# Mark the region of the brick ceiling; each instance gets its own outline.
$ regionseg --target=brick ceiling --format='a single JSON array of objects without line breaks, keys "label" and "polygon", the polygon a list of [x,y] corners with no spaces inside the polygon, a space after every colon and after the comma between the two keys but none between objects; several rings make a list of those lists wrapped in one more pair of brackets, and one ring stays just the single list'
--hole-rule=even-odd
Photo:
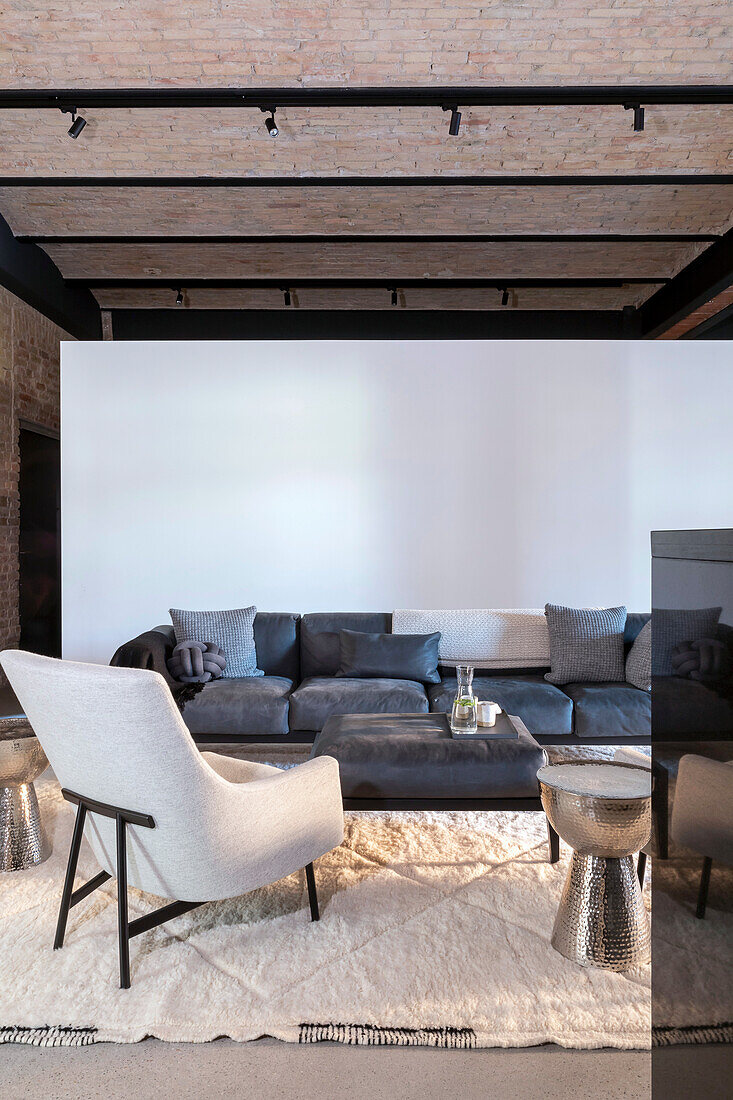
[{"label": "brick ceiling", "polygon": [[[104,306],[170,304],[168,282],[210,278],[305,279],[634,278],[624,286],[516,288],[511,307],[615,309],[640,303],[708,246],[705,241],[613,242],[388,242],[384,235],[721,235],[733,222],[731,188],[712,186],[451,187],[450,176],[725,174],[733,162],[733,106],[648,106],[644,133],[633,134],[629,113],[618,107],[464,108],[460,137],[447,137],[447,116],[435,108],[280,109],[278,139],[268,139],[258,110],[84,110],[89,124],[76,142],[67,137],[68,118],[54,111],[0,110],[0,177],[104,176],[395,177],[395,187],[67,188],[0,186],[0,211],[17,235],[55,239],[42,244],[66,277],[92,280],[161,279],[161,289],[96,287]],[[426,0],[312,0],[308,4],[254,0],[113,0],[5,0],[0,6],[0,88],[428,85],[697,84],[730,82],[733,51],[733,6],[725,0],[520,0],[516,4]],[[406,308],[496,308],[496,290],[427,288],[406,290],[399,303]],[[281,303],[268,288],[188,288],[186,306],[257,309]],[[385,294],[374,287],[330,289],[300,288],[295,304],[303,308],[382,308]],[[371,241],[170,244],[166,236],[285,237],[356,235],[379,238]],[[400,177],[446,177],[445,187],[399,187]],[[98,243],[106,236],[163,238],[142,243]]]}]

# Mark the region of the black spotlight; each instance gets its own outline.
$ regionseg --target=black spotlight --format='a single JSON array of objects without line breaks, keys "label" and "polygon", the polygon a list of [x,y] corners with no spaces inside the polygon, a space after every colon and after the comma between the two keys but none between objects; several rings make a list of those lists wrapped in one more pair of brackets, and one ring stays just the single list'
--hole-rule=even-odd
[{"label": "black spotlight", "polygon": [[64,108],[61,112],[71,114],[72,118],[72,122],[67,132],[72,139],[77,139],[87,124],[86,120],[78,113],[76,108]]},{"label": "black spotlight", "polygon": [[176,297],[175,302],[176,306],[182,306],[184,302],[183,292],[181,288],[178,288]]},{"label": "black spotlight", "polygon": [[391,288],[391,304],[393,307],[398,305],[398,293],[396,288]]},{"label": "black spotlight", "polygon": [[283,288],[284,304],[287,307],[291,306],[291,293],[289,288]]},{"label": "black spotlight", "polygon": [[270,137],[277,137],[279,133],[279,130],[274,118],[276,109],[274,108],[259,108],[263,113],[271,115],[266,120],[266,128]]},{"label": "black spotlight", "polygon": [[509,303],[509,291],[507,287],[503,288],[501,302],[502,306],[507,306]]},{"label": "black spotlight", "polygon": [[449,128],[449,136],[457,136],[459,135],[461,120],[461,112],[455,107],[445,106],[442,108],[444,112],[450,111],[451,114]]},{"label": "black spotlight", "polygon": [[633,110],[633,128],[634,132],[643,132],[645,127],[645,108],[639,104],[624,104],[624,110]]}]

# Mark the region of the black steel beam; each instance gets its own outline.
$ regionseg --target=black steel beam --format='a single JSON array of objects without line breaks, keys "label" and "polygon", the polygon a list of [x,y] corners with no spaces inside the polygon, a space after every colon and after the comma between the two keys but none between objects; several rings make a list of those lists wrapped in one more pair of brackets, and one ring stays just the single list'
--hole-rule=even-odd
[{"label": "black steel beam", "polygon": [[733,174],[710,173],[598,175],[539,175],[529,173],[525,175],[496,175],[464,176],[447,174],[423,176],[156,176],[27,176],[17,175],[0,177],[0,188],[115,188],[132,187],[161,189],[182,188],[340,188],[481,187],[634,187],[639,186],[668,187],[733,186]]},{"label": "black steel beam", "polygon": [[[733,318],[733,303],[712,316],[703,321],[682,335],[679,339],[686,340],[694,340],[704,338],[708,333],[712,333],[711,339],[721,338],[714,330],[721,332],[727,331],[727,326]],[[724,338],[729,339],[730,335]]]},{"label": "black steel beam", "polygon": [[677,322],[733,284],[733,230],[729,230],[726,234],[704,251],[636,310],[640,334],[643,338],[654,338],[664,332]]},{"label": "black steel beam", "polygon": [[113,309],[111,313],[114,340],[172,340],[271,339],[275,340],[368,339],[624,339],[629,337],[621,311],[421,311],[393,310],[376,312],[369,310],[337,311],[283,310],[274,315],[268,310],[187,310],[164,309],[127,310]]},{"label": "black steel beam", "polygon": [[733,84],[698,85],[628,84],[576,86],[496,86],[339,87],[145,88],[119,88],[7,89],[0,92],[0,109],[68,109],[73,107],[88,109],[186,109],[312,107],[335,108],[373,108],[467,106],[555,106],[709,104],[733,104]]},{"label": "black steel beam", "polygon": [[365,288],[402,289],[468,289],[487,288],[502,289],[506,287],[562,288],[621,287],[629,285],[660,285],[670,280],[662,277],[537,278],[505,277],[483,278],[402,278],[398,277],[364,278],[290,278],[285,276],[274,278],[188,278],[184,275],[178,276],[167,275],[155,278],[106,278],[84,277],[67,278],[66,282],[71,285],[82,285],[91,289],[115,289],[186,288],[234,289],[239,288],[262,289],[287,287],[291,289],[361,289]]},{"label": "black steel beam", "polygon": [[442,233],[422,234],[351,234],[347,233],[313,234],[212,235],[208,234],[178,235],[60,235],[18,235],[16,239],[31,241],[42,246],[61,244],[94,244],[130,246],[158,244],[341,244],[368,243],[372,244],[481,243],[501,244],[506,243],[552,244],[563,243],[688,243],[712,242],[720,238],[720,234],[710,233],[637,233],[616,234],[600,232],[596,233],[460,234]]},{"label": "black steel beam", "polygon": [[101,335],[101,318],[100,309],[93,295],[83,287],[68,285],[48,255],[37,245],[16,240],[4,219],[0,216],[0,285],[44,315],[71,335],[79,339],[98,339]]}]

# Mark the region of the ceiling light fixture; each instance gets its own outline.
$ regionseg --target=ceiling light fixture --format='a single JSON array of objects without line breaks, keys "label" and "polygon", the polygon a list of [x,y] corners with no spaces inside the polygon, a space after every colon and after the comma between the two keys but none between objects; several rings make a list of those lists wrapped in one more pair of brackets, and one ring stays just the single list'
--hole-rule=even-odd
[{"label": "ceiling light fixture", "polygon": [[451,116],[449,126],[449,136],[458,136],[459,134],[461,122],[461,113],[456,106],[443,106],[442,109],[444,112],[451,111]]},{"label": "ceiling light fixture", "polygon": [[266,128],[270,137],[274,138],[278,136],[279,132],[275,119],[276,108],[269,108],[261,107],[260,109],[263,113],[271,115],[266,121]]},{"label": "ceiling light fixture", "polygon": [[184,303],[184,299],[182,289],[178,287],[175,302],[176,306],[182,306]]},{"label": "ceiling light fixture", "polygon": [[71,114],[72,118],[72,122],[67,132],[72,139],[77,139],[87,124],[87,122],[82,116],[78,114],[77,108],[61,108],[61,114]]},{"label": "ceiling light fixture", "polygon": [[502,295],[501,302],[502,306],[507,306],[509,303],[509,290],[505,286],[502,290]]},{"label": "ceiling light fixture", "polygon": [[284,305],[287,307],[291,306],[291,293],[289,288],[281,288],[283,293],[284,301]]},{"label": "ceiling light fixture", "polygon": [[645,127],[645,108],[637,103],[628,103],[623,105],[625,110],[633,110],[633,128],[634,132],[643,132]]},{"label": "ceiling light fixture", "polygon": [[393,307],[398,305],[398,293],[396,288],[391,288],[391,304]]}]

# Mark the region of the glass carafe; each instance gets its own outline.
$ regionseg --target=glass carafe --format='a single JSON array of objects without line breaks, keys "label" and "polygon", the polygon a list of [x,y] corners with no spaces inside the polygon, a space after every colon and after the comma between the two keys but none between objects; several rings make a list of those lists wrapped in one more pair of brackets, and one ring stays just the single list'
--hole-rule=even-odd
[{"label": "glass carafe", "polygon": [[457,734],[475,734],[477,730],[477,700],[472,688],[472,683],[474,671],[470,665],[457,665],[456,670],[457,682],[456,693],[452,709],[451,720],[451,730]]}]

